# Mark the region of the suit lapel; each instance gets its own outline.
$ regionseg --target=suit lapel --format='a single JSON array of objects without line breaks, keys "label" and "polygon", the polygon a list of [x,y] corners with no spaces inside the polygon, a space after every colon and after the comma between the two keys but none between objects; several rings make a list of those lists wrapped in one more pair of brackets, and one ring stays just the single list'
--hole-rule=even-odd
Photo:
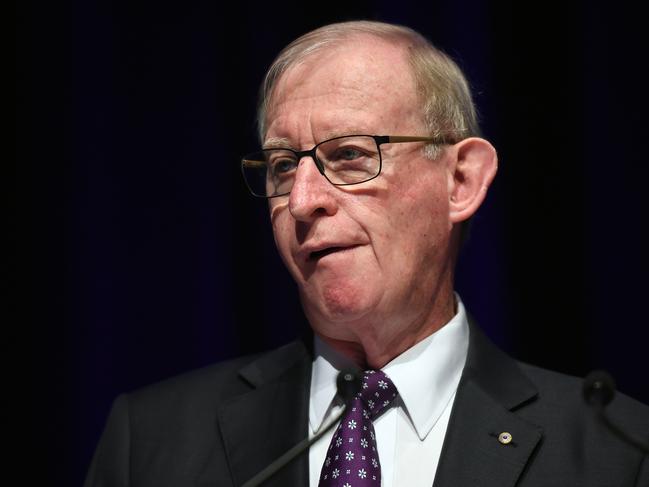
[{"label": "suit lapel", "polygon": [[[218,423],[234,485],[239,486],[251,478],[291,447],[307,436],[309,390],[311,375],[311,357],[301,342],[295,342],[261,358],[240,371],[240,376],[251,385],[252,391],[234,398],[218,410]],[[287,485],[308,485],[308,455],[303,455],[288,465],[269,480],[264,486]]]},{"label": "suit lapel", "polygon": [[[542,436],[542,429],[520,418],[513,412],[536,398],[537,393],[535,388],[522,373],[515,362],[494,346],[473,323],[470,329],[469,354],[455,401],[436,475],[434,487],[451,486],[455,487],[482,486],[506,487],[515,485]],[[507,443],[500,440],[499,435],[506,432],[511,435],[511,442]]]}]

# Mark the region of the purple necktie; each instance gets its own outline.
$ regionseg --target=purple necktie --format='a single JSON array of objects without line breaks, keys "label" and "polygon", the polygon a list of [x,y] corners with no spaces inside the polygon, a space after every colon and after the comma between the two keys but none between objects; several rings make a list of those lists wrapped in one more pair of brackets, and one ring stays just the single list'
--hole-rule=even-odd
[{"label": "purple necktie", "polygon": [[319,487],[381,487],[381,472],[374,429],[372,421],[390,404],[397,394],[396,387],[383,371],[365,370],[361,391],[350,404],[332,438],[320,476]]}]

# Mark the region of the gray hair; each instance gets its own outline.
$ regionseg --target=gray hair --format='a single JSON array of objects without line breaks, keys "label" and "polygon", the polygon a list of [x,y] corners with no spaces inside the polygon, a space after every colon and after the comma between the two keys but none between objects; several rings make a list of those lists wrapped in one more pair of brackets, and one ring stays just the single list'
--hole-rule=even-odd
[{"label": "gray hair", "polygon": [[[261,87],[257,114],[260,140],[262,144],[266,134],[268,109],[273,99],[275,86],[282,75],[292,67],[302,62],[310,55],[324,48],[340,43],[357,35],[370,35],[384,40],[402,44],[407,50],[409,63],[411,67],[422,108],[423,119],[430,136],[444,138],[451,141],[457,141],[468,137],[480,135],[476,110],[467,80],[455,62],[416,31],[404,26],[371,21],[352,21],[327,25],[307,33],[295,40],[281,51],[269,69]],[[440,155],[440,146],[430,145],[426,149],[426,155],[432,159]]]}]

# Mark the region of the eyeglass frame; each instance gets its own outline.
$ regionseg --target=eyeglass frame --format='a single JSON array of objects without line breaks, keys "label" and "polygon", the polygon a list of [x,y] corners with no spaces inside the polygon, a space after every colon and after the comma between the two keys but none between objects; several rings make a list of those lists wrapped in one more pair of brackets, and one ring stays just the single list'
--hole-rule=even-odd
[{"label": "eyeglass frame", "polygon": [[[382,166],[382,155],[380,147],[382,144],[393,143],[426,142],[437,145],[444,145],[456,143],[451,140],[441,137],[404,136],[384,135],[350,134],[335,137],[319,142],[312,148],[308,150],[299,151],[290,148],[282,147],[263,148],[250,154],[272,150],[283,150],[291,152],[297,157],[296,163],[308,155],[313,161],[321,175],[333,186],[346,186],[362,184],[376,178],[381,174]],[[324,165],[316,156],[316,150],[321,145],[339,139],[352,137],[368,137],[373,138],[376,144],[379,157],[379,165],[377,173],[373,176],[367,179],[358,182],[348,183],[335,183],[330,180],[325,173],[325,169]],[[264,195],[260,195],[254,192],[245,176],[245,170],[246,154],[241,161],[241,168],[244,181],[250,193],[256,197],[269,199],[288,195],[291,191],[270,196]]]}]

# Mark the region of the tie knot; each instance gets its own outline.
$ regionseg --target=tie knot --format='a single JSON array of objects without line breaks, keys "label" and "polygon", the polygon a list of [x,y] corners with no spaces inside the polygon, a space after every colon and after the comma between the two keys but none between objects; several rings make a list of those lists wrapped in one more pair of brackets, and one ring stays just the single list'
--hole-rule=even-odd
[{"label": "tie knot", "polygon": [[381,413],[393,401],[397,394],[397,390],[390,378],[382,370],[366,370],[364,374],[361,388],[360,397],[367,411],[370,418],[373,419]]}]

